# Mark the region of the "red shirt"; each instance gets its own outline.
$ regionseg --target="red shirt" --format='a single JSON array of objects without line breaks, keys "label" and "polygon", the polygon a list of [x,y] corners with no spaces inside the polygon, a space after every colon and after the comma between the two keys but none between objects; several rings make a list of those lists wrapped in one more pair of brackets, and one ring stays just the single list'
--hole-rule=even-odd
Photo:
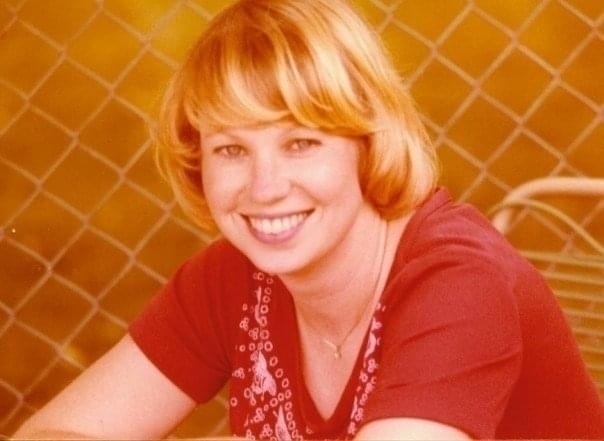
[{"label": "red shirt", "polygon": [[233,434],[250,437],[283,439],[352,437],[363,423],[381,418],[410,417],[429,419],[454,426],[477,438],[604,438],[604,408],[597,391],[587,373],[568,326],[551,291],[538,272],[514,251],[478,211],[467,205],[453,203],[447,192],[441,189],[415,213],[401,239],[384,293],[374,315],[351,377],[333,415],[326,421],[320,416],[304,384],[294,304],[290,294],[280,280],[258,271],[246,257],[224,240],[217,241],[185,263],[130,328],[131,335],[151,361],[180,388],[200,403],[209,400],[228,380],[230,421]]}]

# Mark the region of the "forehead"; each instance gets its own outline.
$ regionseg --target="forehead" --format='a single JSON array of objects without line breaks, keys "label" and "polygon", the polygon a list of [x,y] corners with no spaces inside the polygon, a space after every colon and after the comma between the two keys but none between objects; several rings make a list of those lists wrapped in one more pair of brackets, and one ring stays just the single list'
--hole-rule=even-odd
[{"label": "forehead", "polygon": [[328,136],[327,132],[317,128],[313,128],[290,121],[279,121],[281,122],[266,123],[247,126],[235,126],[212,130],[200,134],[202,143],[215,142],[218,140],[231,139],[273,138],[280,138],[295,135],[301,135]]}]

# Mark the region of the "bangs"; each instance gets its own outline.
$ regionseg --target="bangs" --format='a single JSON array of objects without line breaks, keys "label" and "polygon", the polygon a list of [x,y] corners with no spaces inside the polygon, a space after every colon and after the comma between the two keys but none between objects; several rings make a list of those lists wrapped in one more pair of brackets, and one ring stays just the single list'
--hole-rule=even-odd
[{"label": "bangs", "polygon": [[290,112],[283,99],[275,79],[274,67],[267,56],[267,48],[260,42],[245,41],[233,35],[225,35],[207,42],[208,47],[202,48],[198,51],[202,56],[198,57],[191,69],[192,80],[189,84],[190,90],[185,105],[190,122],[200,130],[216,129],[225,127],[253,125],[270,122],[286,118]]},{"label": "bangs", "polygon": [[330,130],[342,131],[352,135],[364,135],[373,131],[367,122],[372,120],[366,95],[354,82],[342,61],[333,57],[334,47],[327,47],[331,42],[324,36],[309,35],[309,29],[302,31],[305,24],[261,17],[243,16],[230,17],[227,25],[217,30],[198,47],[194,48],[188,62],[189,89],[185,92],[184,107],[189,122],[200,131],[210,131],[233,126],[254,126],[282,120],[293,120],[305,126]]}]

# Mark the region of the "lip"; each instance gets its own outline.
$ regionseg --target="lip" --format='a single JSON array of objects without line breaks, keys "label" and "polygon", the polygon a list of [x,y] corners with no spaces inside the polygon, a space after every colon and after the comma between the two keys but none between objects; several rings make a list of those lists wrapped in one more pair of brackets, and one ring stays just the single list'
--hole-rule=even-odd
[{"label": "lip", "polygon": [[313,210],[301,211],[284,214],[275,214],[243,215],[244,218],[252,235],[261,242],[269,244],[278,244],[288,241],[298,233]]}]

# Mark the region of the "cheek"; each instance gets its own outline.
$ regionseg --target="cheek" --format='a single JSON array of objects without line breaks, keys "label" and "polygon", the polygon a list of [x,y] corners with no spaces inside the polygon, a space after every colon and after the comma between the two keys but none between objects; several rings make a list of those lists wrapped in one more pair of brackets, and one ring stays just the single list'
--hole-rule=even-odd
[{"label": "cheek", "polygon": [[232,210],[236,207],[241,195],[241,191],[245,186],[244,177],[246,173],[241,167],[225,167],[209,162],[202,167],[202,182],[206,201],[211,212],[214,217],[222,212]]},{"label": "cheek", "polygon": [[332,166],[326,173],[326,177],[332,179],[336,185],[340,185],[348,188],[349,191],[355,190],[360,188],[359,177],[359,172],[363,159],[359,148],[354,144],[348,146],[333,163],[336,166]]},{"label": "cheek", "polygon": [[205,164],[202,167],[202,184],[207,204],[212,212],[213,213],[220,208],[221,202],[224,202],[225,197],[224,180],[221,176],[220,171],[210,164]]},{"label": "cheek", "polygon": [[330,197],[343,197],[347,196],[354,197],[360,195],[360,188],[358,168],[359,168],[358,155],[345,155],[333,161],[324,161],[314,167],[315,185],[320,193]]}]

